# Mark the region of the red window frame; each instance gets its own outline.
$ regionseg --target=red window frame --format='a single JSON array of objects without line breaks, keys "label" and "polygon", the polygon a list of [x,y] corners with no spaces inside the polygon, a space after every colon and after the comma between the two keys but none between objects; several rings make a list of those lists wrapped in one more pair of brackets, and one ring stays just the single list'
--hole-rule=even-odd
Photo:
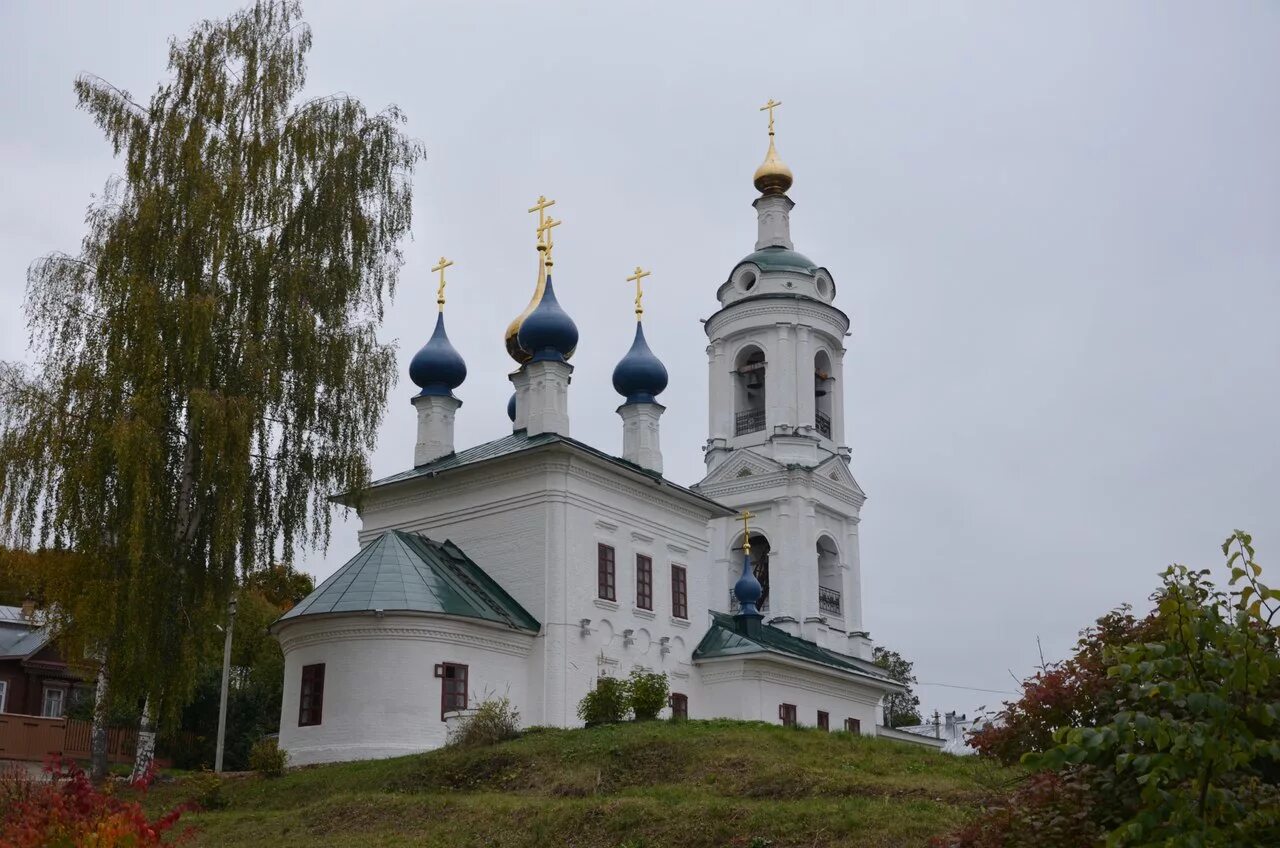
[{"label": "red window frame", "polygon": [[613,547],[600,543],[598,547],[598,598],[610,601],[616,601],[616,581],[615,552]]},{"label": "red window frame", "polygon": [[860,735],[860,720],[855,718],[846,718],[845,723],[845,731]]},{"label": "red window frame", "polygon": [[445,662],[437,665],[436,670],[436,676],[441,678],[441,720],[445,721],[445,713],[467,709],[468,703],[468,692],[469,666],[462,664]]},{"label": "red window frame", "polygon": [[684,566],[672,564],[671,568],[672,580],[672,615],[677,618],[684,619],[688,618],[687,572]]},{"label": "red window frame", "polygon": [[688,699],[687,695],[680,693],[672,692],[669,697],[669,702],[671,709],[673,719],[688,719]]},{"label": "red window frame", "polygon": [[653,579],[652,558],[643,554],[636,554],[636,606],[641,609],[652,611],[653,607]]},{"label": "red window frame", "polygon": [[797,725],[797,707],[793,704],[783,703],[779,705],[779,717],[783,725],[789,727],[793,727]]},{"label": "red window frame", "polygon": [[300,689],[298,726],[316,726],[322,723],[323,700],[325,669],[325,663],[303,665],[301,672],[301,684]]},{"label": "red window frame", "polygon": [[818,728],[824,731],[829,731],[829,712],[819,710],[817,713],[817,724]]}]

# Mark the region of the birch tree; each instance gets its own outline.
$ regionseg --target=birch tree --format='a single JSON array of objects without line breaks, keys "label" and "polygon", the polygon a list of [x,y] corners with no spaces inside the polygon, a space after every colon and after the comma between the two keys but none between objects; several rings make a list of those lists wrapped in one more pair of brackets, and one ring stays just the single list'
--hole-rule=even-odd
[{"label": "birch tree", "polygon": [[148,699],[148,715],[171,721],[188,697],[207,632],[222,620],[236,576],[291,556],[296,548],[327,545],[331,516],[326,496],[361,485],[394,372],[394,350],[374,336],[386,302],[393,294],[411,214],[411,176],[423,149],[403,133],[404,116],[394,107],[375,113],[347,94],[302,98],[311,35],[297,2],[263,1],[224,20],[199,23],[186,38],[171,41],[167,79],[144,101],[92,75],[75,80],[76,100],[103,132],[122,168],[87,212],[87,231],[77,252],[44,255],[29,267],[26,304],[31,363],[0,368],[0,522],[8,543],[73,549],[77,565],[63,578],[45,581],[45,593],[56,622],[101,663],[96,723],[103,726],[109,680],[111,698]]}]

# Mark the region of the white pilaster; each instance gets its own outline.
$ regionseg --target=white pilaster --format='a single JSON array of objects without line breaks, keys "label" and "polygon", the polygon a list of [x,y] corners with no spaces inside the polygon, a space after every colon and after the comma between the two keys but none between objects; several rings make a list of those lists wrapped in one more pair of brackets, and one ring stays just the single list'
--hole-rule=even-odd
[{"label": "white pilaster", "polygon": [[755,246],[757,250],[771,246],[793,248],[789,227],[789,214],[794,204],[786,195],[763,195],[753,203],[758,213],[758,238]]},{"label": "white pilaster", "polygon": [[523,418],[527,435],[532,436],[548,432],[566,436],[570,433],[567,399],[567,391],[574,367],[563,361],[535,360],[524,365],[518,374],[524,375],[527,385],[522,395],[521,382],[512,377],[517,389],[517,426]]},{"label": "white pilaster", "polygon": [[454,452],[454,424],[456,411],[463,404],[459,399],[450,396],[428,395],[418,395],[411,400],[418,414],[417,441],[415,447],[414,461],[415,467],[423,465]]},{"label": "white pilaster", "polygon": [[617,410],[623,421],[623,445],[622,458],[645,469],[661,474],[663,470],[663,462],[659,434],[659,420],[666,407],[656,403],[628,403],[620,406]]}]

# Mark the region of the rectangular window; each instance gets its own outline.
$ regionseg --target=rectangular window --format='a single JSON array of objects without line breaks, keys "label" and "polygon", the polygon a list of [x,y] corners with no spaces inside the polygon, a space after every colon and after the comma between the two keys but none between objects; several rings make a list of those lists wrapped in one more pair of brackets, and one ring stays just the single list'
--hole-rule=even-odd
[{"label": "rectangular window", "polygon": [[616,602],[615,553],[613,547],[603,544],[598,544],[598,598]]},{"label": "rectangular window", "polygon": [[856,734],[860,734],[860,720],[853,718],[846,718],[845,723],[845,731]]},{"label": "rectangular window", "polygon": [[64,713],[65,690],[58,687],[45,687],[43,694],[42,716],[52,718],[61,718]]},{"label": "rectangular window", "polygon": [[672,615],[677,618],[684,619],[688,618],[687,576],[685,567],[678,565],[672,565],[671,569],[672,579]]},{"label": "rectangular window", "polygon": [[670,694],[670,704],[673,719],[682,720],[688,718],[688,699],[686,695],[674,692]]},{"label": "rectangular window", "polygon": [[797,723],[797,709],[795,705],[783,703],[779,707],[779,717],[783,725],[789,727],[794,727]]},{"label": "rectangular window", "polygon": [[0,680],[0,714],[6,711],[7,694],[8,684],[7,680]]},{"label": "rectangular window", "polygon": [[299,726],[310,726],[321,725],[322,715],[325,669],[325,665],[322,663],[303,666],[299,702]]},{"label": "rectangular window", "polygon": [[829,731],[829,713],[824,711],[817,711],[817,724],[818,728],[824,731]]},{"label": "rectangular window", "polygon": [[645,610],[653,610],[653,584],[652,559],[645,555],[638,555],[636,557],[636,606]]},{"label": "rectangular window", "polygon": [[468,666],[454,663],[442,663],[437,668],[437,675],[442,678],[441,718],[443,722],[445,713],[464,710],[468,708]]}]

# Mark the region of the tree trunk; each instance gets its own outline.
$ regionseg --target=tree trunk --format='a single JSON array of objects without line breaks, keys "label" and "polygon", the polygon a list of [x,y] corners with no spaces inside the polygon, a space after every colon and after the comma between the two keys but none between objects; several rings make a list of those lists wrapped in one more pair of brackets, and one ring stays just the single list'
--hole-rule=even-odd
[{"label": "tree trunk", "polygon": [[109,676],[107,665],[106,652],[101,652],[96,681],[90,745],[91,759],[91,778],[95,781],[101,781],[106,778],[108,765],[108,720]]},{"label": "tree trunk", "polygon": [[130,778],[130,783],[136,783],[145,779],[150,771],[154,758],[156,739],[155,724],[151,698],[149,694],[144,702],[137,740],[135,761]]}]

